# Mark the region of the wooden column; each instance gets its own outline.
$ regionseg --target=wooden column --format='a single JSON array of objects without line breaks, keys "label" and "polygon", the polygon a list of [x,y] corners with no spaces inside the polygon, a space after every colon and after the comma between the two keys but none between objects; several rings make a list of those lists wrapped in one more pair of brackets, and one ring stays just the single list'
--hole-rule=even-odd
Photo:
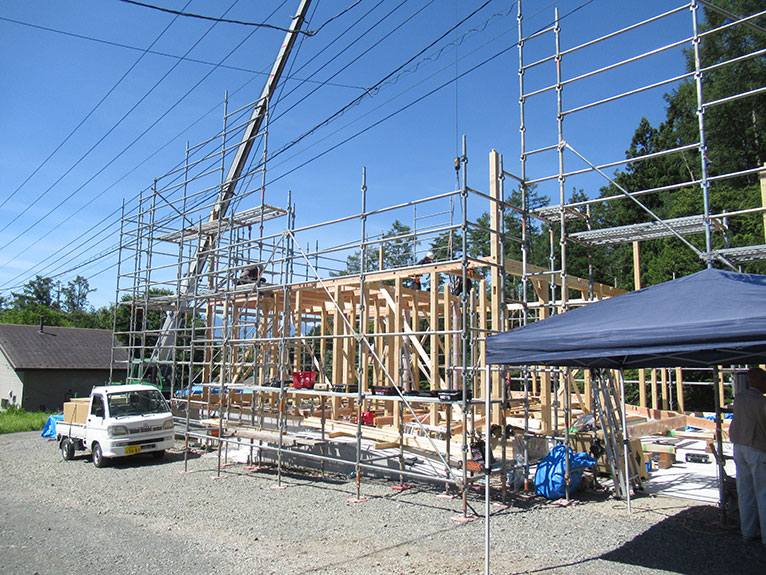
[{"label": "wooden column", "polygon": [[659,408],[658,401],[657,376],[657,370],[652,368],[651,373],[651,396],[652,409],[656,410]]},{"label": "wooden column", "polygon": [[[429,383],[431,391],[440,389],[440,373],[438,357],[439,336],[436,333],[439,328],[438,285],[439,274],[431,271],[429,285],[430,290],[428,328],[431,333],[429,336],[430,376]],[[429,425],[438,425],[438,405],[434,403],[429,404]]]},{"label": "wooden column", "polygon": [[[402,292],[403,286],[401,277],[395,278],[394,293],[394,303],[393,332],[399,334],[403,331],[402,314],[403,314],[402,303]],[[394,373],[392,373],[398,387],[402,387],[402,382],[400,375],[400,369],[402,366],[402,346],[403,338],[400,334],[393,337],[392,354],[394,361]],[[395,428],[399,428],[401,414],[397,405],[393,405],[393,416],[394,414],[393,425]]]},{"label": "wooden column", "polygon": [[[501,333],[504,329],[504,317],[505,311],[503,307],[504,296],[502,290],[504,267],[505,262],[501,256],[502,250],[501,243],[503,239],[499,233],[503,226],[502,218],[503,214],[500,203],[502,201],[500,179],[501,175],[500,154],[494,149],[490,152],[489,165],[489,190],[491,199],[489,208],[490,222],[490,232],[489,236],[490,246],[490,300],[491,328],[494,333]],[[501,398],[501,373],[494,371],[491,375],[491,386],[490,393],[492,398]],[[501,413],[501,407],[498,403],[491,407],[491,422],[500,423]],[[486,312],[484,304],[485,287],[481,281],[481,296],[480,304],[482,317],[486,327]],[[481,332],[483,337],[486,332]],[[484,344],[481,351],[485,350]],[[486,380],[482,377],[482,381]]]},{"label": "wooden column", "polygon": [[[342,310],[343,304],[341,287],[337,285],[334,288],[333,298],[337,305],[333,305],[332,358],[332,369],[331,384],[343,384],[348,382],[343,381],[343,367],[342,338],[338,337],[343,333],[343,327]],[[337,410],[340,406],[340,399],[336,397],[332,397],[332,417],[335,418]]]},{"label": "wooden column", "polygon": [[301,363],[303,349],[302,330],[302,291],[298,290],[295,294],[294,317],[295,343],[294,348],[293,371],[302,371],[302,361]]},{"label": "wooden column", "polygon": [[[444,362],[445,384],[446,388],[450,388],[455,389],[453,378],[450,370],[451,366],[451,356],[452,336],[447,333],[444,337]],[[449,282],[445,282],[443,291],[444,295],[443,307],[444,327],[445,332],[452,329],[451,320],[450,289]]]},{"label": "wooden column", "polygon": [[320,315],[320,335],[322,336],[320,340],[320,359],[319,363],[322,368],[322,371],[320,375],[320,381],[326,383],[331,383],[331,380],[327,377],[325,357],[326,357],[326,340],[325,336],[327,335],[327,311],[322,307]]},{"label": "wooden column", "polygon": [[678,409],[682,414],[685,410],[685,407],[683,393],[683,382],[682,367],[675,367],[676,384],[676,388]]},{"label": "wooden column", "polygon": [[[361,380],[359,384],[364,393],[369,389],[369,353],[367,345],[364,344],[360,346],[361,352],[357,359],[361,367]],[[360,322],[359,333],[366,338],[369,328],[370,308],[371,302],[369,296],[369,292],[366,293],[364,304],[364,309],[361,315]]]},{"label": "wooden column", "polygon": [[632,241],[633,251],[633,263],[634,285],[634,290],[641,290],[641,270],[640,247],[640,241]]},{"label": "wooden column", "polygon": [[661,384],[662,406],[662,410],[669,410],[668,393],[667,368],[661,368]]}]

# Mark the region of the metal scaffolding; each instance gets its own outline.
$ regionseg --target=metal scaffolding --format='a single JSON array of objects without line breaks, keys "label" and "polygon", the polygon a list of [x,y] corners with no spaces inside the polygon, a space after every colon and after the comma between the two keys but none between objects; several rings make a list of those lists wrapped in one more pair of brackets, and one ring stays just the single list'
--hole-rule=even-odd
[{"label": "metal scaffolding", "polygon": [[[744,173],[709,175],[706,162],[705,110],[726,101],[703,101],[696,1],[564,51],[560,23],[525,36],[521,1],[517,10],[521,160],[518,176],[504,170],[500,153],[490,153],[488,192],[469,185],[466,138],[456,162],[458,189],[371,210],[366,172],[362,174],[359,212],[320,223],[302,223],[289,194],[282,209],[266,203],[267,99],[225,114],[221,133],[187,150],[183,165],[156,180],[151,193],[141,195],[135,208],[123,208],[115,318],[116,341],[127,350],[130,379],[154,383],[168,393],[187,448],[194,442],[219,449],[219,473],[231,452],[246,453],[250,470],[265,462],[276,465],[279,487],[284,464],[355,473],[358,500],[362,500],[361,481],[364,475],[390,476],[403,489],[407,478],[438,482],[462,497],[463,516],[469,515],[468,488],[482,479],[499,487],[503,497],[516,470],[527,481],[531,467],[554,440],[570,445],[574,410],[594,412],[591,374],[552,369],[521,370],[485,364],[485,336],[567,311],[570,307],[622,293],[613,287],[567,272],[567,246],[571,240],[591,246],[675,236],[684,240],[706,263],[748,261],[764,256],[765,246],[713,249],[712,233],[725,232],[728,219],[741,214],[711,214],[709,198],[717,183]],[[699,100],[699,142],[640,157],[592,161],[580,153],[576,134],[565,136],[564,119],[688,77],[694,78]],[[634,63],[681,44],[675,42],[600,69],[567,78],[567,58],[617,36],[690,9],[692,36],[685,41],[697,53],[695,72],[567,109],[565,95],[606,71]],[[650,190],[622,190],[621,195],[567,204],[564,188],[580,176],[596,174],[617,185],[605,171],[632,162],[695,151],[701,158],[701,177]],[[647,223],[567,234],[567,223],[581,219],[591,228],[590,205],[625,197],[646,209]],[[692,186],[700,188],[705,212],[663,222],[640,201],[644,196]],[[549,94],[555,94],[555,140],[528,150],[528,108]],[[594,385],[603,389],[598,411],[606,413],[616,434],[627,437],[625,417],[615,399],[624,395],[624,378],[598,374]],[[546,222],[550,229],[549,267],[534,266],[529,260],[531,222]],[[261,154],[235,176],[241,192],[232,194],[229,171],[243,139]],[[530,186],[549,186],[560,204],[531,211],[528,204]],[[530,42],[551,41],[554,53],[528,64],[525,57]],[[538,88],[529,87],[527,71],[552,68],[552,82]],[[486,234],[490,252],[477,255],[468,250],[468,233]],[[395,235],[370,233],[411,217],[413,226]],[[554,171],[532,174],[532,157],[550,157]],[[419,257],[438,239],[447,238],[446,248],[432,258]],[[518,184],[521,203],[513,205],[504,186],[510,179]],[[521,261],[511,260],[505,252],[507,242],[520,245]],[[265,110],[263,124],[253,134],[252,108]],[[705,233],[706,249],[697,249],[684,236]],[[348,241],[319,248],[318,237],[347,237]],[[506,233],[506,221],[518,218],[520,238]],[[489,213],[489,227],[473,215],[485,208]],[[751,206],[740,213],[764,213],[763,207]],[[629,469],[621,493],[628,494]],[[753,15],[725,27],[752,21]]]}]

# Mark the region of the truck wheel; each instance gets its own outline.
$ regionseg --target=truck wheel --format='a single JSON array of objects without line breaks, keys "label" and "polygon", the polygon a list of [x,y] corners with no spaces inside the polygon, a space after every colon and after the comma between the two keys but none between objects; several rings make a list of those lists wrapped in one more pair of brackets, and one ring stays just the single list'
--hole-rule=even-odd
[{"label": "truck wheel", "polygon": [[74,457],[75,448],[74,447],[74,442],[70,438],[66,437],[61,441],[60,447],[63,460],[72,460]]},{"label": "truck wheel", "polygon": [[107,458],[103,454],[101,446],[97,443],[95,443],[92,448],[92,459],[95,467],[100,468],[104,468],[107,464]]},{"label": "truck wheel", "polygon": [[163,449],[164,450],[155,451],[151,453],[152,457],[155,459],[159,460],[163,459],[166,453],[167,452]]}]

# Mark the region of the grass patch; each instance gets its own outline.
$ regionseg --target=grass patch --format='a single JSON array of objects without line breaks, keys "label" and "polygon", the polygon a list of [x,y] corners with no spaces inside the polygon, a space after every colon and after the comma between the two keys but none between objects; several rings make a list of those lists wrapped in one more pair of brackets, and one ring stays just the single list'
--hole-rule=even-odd
[{"label": "grass patch", "polygon": [[23,408],[10,407],[0,413],[0,434],[28,431],[42,430],[50,414],[45,412],[26,412]]}]

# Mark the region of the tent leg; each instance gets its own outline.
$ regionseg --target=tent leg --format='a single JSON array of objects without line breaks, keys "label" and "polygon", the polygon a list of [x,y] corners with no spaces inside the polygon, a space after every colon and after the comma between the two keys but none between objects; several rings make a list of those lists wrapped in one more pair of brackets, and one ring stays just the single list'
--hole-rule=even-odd
[{"label": "tent leg", "polygon": [[722,424],[721,415],[720,392],[721,381],[718,366],[714,366],[714,385],[715,425],[715,432],[716,446],[719,455],[716,459],[717,463],[717,477],[719,492],[719,498],[720,520],[722,526],[726,525],[727,518],[724,489],[724,466],[725,462],[722,447]]}]

